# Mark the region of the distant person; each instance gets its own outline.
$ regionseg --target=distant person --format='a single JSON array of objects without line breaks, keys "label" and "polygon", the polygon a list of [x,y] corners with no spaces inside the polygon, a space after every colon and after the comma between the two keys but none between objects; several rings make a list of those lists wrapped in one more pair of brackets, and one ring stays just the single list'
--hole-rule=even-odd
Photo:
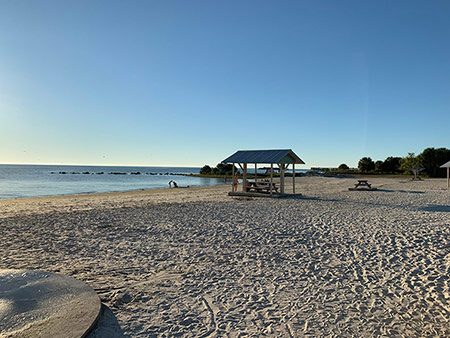
[{"label": "distant person", "polygon": [[233,181],[232,183],[233,187],[233,191],[235,192],[237,191],[238,183],[238,178],[237,174],[233,177]]},{"label": "distant person", "polygon": [[178,188],[178,186],[176,182],[174,180],[173,182],[174,188]]}]

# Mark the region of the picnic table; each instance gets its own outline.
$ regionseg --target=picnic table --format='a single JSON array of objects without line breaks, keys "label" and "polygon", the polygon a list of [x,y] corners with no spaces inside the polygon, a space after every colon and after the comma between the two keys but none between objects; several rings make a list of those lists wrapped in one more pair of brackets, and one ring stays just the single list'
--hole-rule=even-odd
[{"label": "picnic table", "polygon": [[278,188],[275,183],[272,184],[269,182],[260,181],[262,182],[247,181],[247,186],[246,188],[247,192],[253,191],[257,192],[270,193],[272,186],[272,191],[274,192],[278,192]]},{"label": "picnic table", "polygon": [[368,183],[368,180],[358,180],[358,183],[355,184],[355,188],[362,187],[366,187],[371,188],[371,184]]},{"label": "picnic table", "polygon": [[355,187],[353,188],[349,188],[349,190],[376,190],[376,188],[372,188],[371,186],[372,185],[368,183],[368,180],[358,180],[358,183],[355,183]]}]

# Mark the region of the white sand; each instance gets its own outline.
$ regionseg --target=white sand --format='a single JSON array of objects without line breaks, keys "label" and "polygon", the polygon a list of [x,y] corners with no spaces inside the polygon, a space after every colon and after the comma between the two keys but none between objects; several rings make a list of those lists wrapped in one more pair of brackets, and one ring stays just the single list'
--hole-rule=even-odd
[{"label": "white sand", "polygon": [[241,199],[227,197],[228,186],[209,187],[0,201],[0,268],[37,269],[63,273],[84,281],[95,289],[108,307],[92,337],[137,336],[237,337],[244,336],[318,337],[322,336],[387,337],[450,336],[450,191],[445,189],[445,180],[410,181],[403,179],[367,178],[380,192],[349,192],[356,179],[326,178],[299,178],[296,190],[304,195],[300,198],[274,199]]}]

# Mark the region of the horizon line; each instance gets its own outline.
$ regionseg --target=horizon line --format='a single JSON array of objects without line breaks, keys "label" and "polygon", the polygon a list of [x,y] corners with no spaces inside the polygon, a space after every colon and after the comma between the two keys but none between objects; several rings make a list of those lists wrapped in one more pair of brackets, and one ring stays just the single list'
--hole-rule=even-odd
[{"label": "horizon line", "polygon": [[[69,163],[15,163],[7,162],[9,163],[1,162],[0,165],[38,165],[71,166],[93,166],[116,167],[158,167],[191,168],[201,168],[205,165],[195,166],[197,165],[141,165],[119,164],[91,164]],[[329,166],[319,166],[322,168],[333,168],[335,167]],[[298,168],[301,169],[311,169],[311,167],[307,168]],[[315,168],[320,167],[318,166],[314,166]],[[264,164],[259,164],[262,165]]]},{"label": "horizon line", "polygon": [[145,165],[139,164],[141,165],[127,164],[94,164],[72,163],[19,163],[5,162],[1,162],[0,165],[53,165],[58,166],[56,165],[65,166],[114,166],[119,167],[117,166],[128,167],[176,167],[195,168],[199,167],[201,168],[203,166],[187,165],[148,165],[150,164]]}]

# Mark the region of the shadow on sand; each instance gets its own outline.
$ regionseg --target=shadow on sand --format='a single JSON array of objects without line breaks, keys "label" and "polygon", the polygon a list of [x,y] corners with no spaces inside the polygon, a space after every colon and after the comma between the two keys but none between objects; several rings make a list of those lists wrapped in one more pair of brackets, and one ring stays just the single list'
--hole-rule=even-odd
[{"label": "shadow on sand", "polygon": [[430,205],[423,207],[419,208],[419,210],[423,211],[438,212],[450,212],[450,206],[444,205]]},{"label": "shadow on sand", "polygon": [[125,338],[131,337],[124,334],[123,330],[122,330],[118,321],[114,314],[110,308],[103,304],[102,303],[101,315],[96,325],[91,332],[87,337],[90,338],[102,338],[106,337],[111,338],[120,338],[127,337]]},{"label": "shadow on sand", "polygon": [[314,201],[333,202],[340,202],[340,200],[331,198],[315,197],[307,196],[299,194],[295,194],[297,195],[289,195],[283,198],[284,199],[301,200]]},{"label": "shadow on sand", "polygon": [[378,188],[377,191],[384,192],[396,192],[401,193],[418,194],[423,194],[426,192],[422,191],[416,191],[400,190],[396,190],[384,189]]}]

